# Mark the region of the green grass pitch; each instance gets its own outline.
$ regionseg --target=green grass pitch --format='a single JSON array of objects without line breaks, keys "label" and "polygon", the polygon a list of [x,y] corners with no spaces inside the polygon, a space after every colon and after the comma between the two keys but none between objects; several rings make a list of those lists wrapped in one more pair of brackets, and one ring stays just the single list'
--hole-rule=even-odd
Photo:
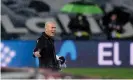
[{"label": "green grass pitch", "polygon": [[90,77],[95,78],[108,78],[123,79],[133,79],[133,68],[67,68],[62,70],[64,71],[62,72],[69,73],[75,75],[81,75]]}]

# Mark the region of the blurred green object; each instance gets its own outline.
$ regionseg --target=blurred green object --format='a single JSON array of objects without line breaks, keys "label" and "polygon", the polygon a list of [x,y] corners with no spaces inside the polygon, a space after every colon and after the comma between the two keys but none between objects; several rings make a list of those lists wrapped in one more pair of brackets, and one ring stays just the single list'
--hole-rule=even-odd
[{"label": "blurred green object", "polygon": [[85,31],[76,31],[78,32],[74,32],[74,35],[79,37],[84,36],[90,36],[88,35],[90,34]]},{"label": "blurred green object", "polygon": [[121,34],[117,32],[116,35],[117,38],[121,38]]},{"label": "blurred green object", "polygon": [[112,37],[115,38],[121,38],[121,33],[114,31],[112,33]]},{"label": "blurred green object", "polygon": [[74,13],[87,14],[93,15],[96,14],[102,14],[103,12],[101,8],[96,4],[88,2],[84,2],[78,1],[76,2],[72,2],[65,5],[63,6],[65,7],[61,8],[61,12]]},{"label": "blurred green object", "polygon": [[63,72],[68,73],[70,73],[74,75],[78,75],[87,76],[91,78],[95,78],[106,79],[133,79],[133,68],[67,68],[63,70]]}]

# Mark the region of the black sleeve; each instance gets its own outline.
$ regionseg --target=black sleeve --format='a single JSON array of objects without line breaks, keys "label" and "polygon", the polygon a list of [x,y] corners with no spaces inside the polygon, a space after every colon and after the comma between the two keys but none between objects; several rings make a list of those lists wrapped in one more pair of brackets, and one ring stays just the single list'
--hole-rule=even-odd
[{"label": "black sleeve", "polygon": [[34,50],[34,52],[37,51],[41,51],[45,46],[45,39],[41,38],[38,38],[36,42],[37,42],[36,46]]},{"label": "black sleeve", "polygon": [[[41,51],[45,46],[45,39],[44,39],[41,37],[37,39],[36,43],[36,47],[34,48],[34,52],[38,51],[42,52]],[[35,57],[34,53],[33,56],[34,57]]]}]

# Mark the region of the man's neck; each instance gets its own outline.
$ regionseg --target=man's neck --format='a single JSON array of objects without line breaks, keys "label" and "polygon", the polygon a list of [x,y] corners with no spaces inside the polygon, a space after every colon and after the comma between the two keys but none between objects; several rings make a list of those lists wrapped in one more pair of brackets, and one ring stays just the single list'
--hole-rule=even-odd
[{"label": "man's neck", "polygon": [[44,35],[45,33],[46,37],[51,38],[52,38],[52,37],[48,35],[47,31],[44,31]]}]

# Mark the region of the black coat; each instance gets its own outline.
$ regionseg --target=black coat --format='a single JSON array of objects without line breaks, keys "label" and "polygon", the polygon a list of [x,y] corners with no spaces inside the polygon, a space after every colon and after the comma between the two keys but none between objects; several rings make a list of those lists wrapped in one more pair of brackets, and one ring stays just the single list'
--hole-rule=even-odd
[{"label": "black coat", "polygon": [[34,52],[39,51],[40,51],[41,58],[40,56],[39,59],[39,67],[48,68],[57,69],[55,70],[59,69],[59,65],[57,59],[56,60],[56,55],[54,45],[54,40],[47,35],[43,32],[41,36],[38,38],[36,48],[35,46]]}]

